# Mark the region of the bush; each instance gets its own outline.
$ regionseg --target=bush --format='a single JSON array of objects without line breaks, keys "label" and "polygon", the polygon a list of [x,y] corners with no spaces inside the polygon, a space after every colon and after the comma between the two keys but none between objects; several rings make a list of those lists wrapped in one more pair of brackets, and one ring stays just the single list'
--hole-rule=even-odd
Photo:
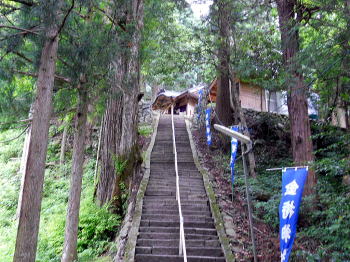
[{"label": "bush", "polygon": [[141,136],[145,136],[146,137],[150,136],[153,132],[153,130],[152,126],[148,125],[141,125],[140,127],[139,125],[138,131]]},{"label": "bush", "polygon": [[121,223],[121,219],[119,215],[111,214],[108,210],[108,205],[101,208],[97,207],[91,200],[84,200],[81,207],[81,213],[79,226],[78,243],[78,252],[87,253],[95,255],[95,256],[100,255],[108,249],[110,244],[113,240],[118,229]]}]

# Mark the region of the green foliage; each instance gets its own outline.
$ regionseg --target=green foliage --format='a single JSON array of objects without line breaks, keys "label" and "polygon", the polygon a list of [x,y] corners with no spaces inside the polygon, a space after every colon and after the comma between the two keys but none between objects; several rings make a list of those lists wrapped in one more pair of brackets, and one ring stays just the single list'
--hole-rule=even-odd
[{"label": "green foliage", "polygon": [[335,189],[344,190],[338,185],[341,181],[343,176],[350,174],[350,160],[348,156],[350,155],[350,134],[338,128],[332,126],[322,125],[313,125],[313,137],[314,145],[316,145],[317,149],[315,152],[316,158],[314,165],[316,172],[321,176]]},{"label": "green foliage", "polygon": [[[59,262],[62,253],[65,225],[65,217],[68,198],[69,184],[69,180],[71,169],[71,162],[68,160],[64,166],[55,166],[46,170],[41,215],[39,239],[37,257],[37,262]],[[106,252],[110,247],[121,222],[121,218],[117,215],[112,214],[108,212],[108,207],[99,208],[95,204],[92,198],[94,187],[93,181],[95,160],[90,159],[85,167],[84,172],[83,184],[80,213],[79,235],[78,243],[79,261],[98,261],[97,257]],[[7,262],[12,261],[14,249],[17,226],[17,221],[15,218],[20,181],[20,177],[18,173],[20,161],[20,156],[23,143],[23,138],[0,146],[0,183],[2,186],[0,192],[0,262]],[[53,160],[56,157],[59,143],[54,138],[49,145],[50,150],[48,158]],[[18,130],[9,130],[4,132],[0,132],[0,140],[5,140],[17,135],[22,131]],[[101,259],[101,261],[108,261],[108,257],[106,260]],[[15,157],[17,159],[9,159]]]},{"label": "green foliage", "polygon": [[114,160],[115,164],[116,175],[121,175],[125,170],[127,166],[128,160],[129,159],[124,160],[123,158],[118,156],[114,156]]},{"label": "green foliage", "polygon": [[142,125],[138,127],[138,132],[141,136],[148,137],[153,133],[153,129],[152,126],[148,125]]},{"label": "green foliage", "polygon": [[214,69],[208,53],[207,46],[203,44],[203,33],[206,29],[202,23],[194,19],[189,8],[178,4],[179,1],[162,1],[150,0],[145,6],[145,15],[144,36],[142,44],[142,73],[149,84],[156,86],[161,86],[181,90],[189,87],[199,82],[206,82],[211,81],[214,75]]},{"label": "green foliage", "polygon": [[87,252],[95,256],[99,255],[106,251],[110,246],[121,223],[121,219],[118,215],[112,214],[108,211],[108,205],[101,208],[97,207],[91,200],[89,201],[83,201],[81,208],[81,213],[79,227],[79,231],[78,252],[82,252],[81,256],[84,257]]},{"label": "green foliage", "polygon": [[[310,252],[300,251],[293,253],[292,261],[298,261],[302,260],[311,261],[346,261],[350,259],[349,255],[350,245],[350,225],[349,221],[350,211],[349,189],[341,183],[341,176],[349,173],[349,161],[347,158],[350,149],[345,145],[349,141],[343,139],[349,135],[341,130],[332,127],[324,126],[321,128],[314,126],[314,143],[317,147],[316,155],[315,170],[318,176],[317,195],[316,199],[308,197],[303,199],[300,214],[297,237],[299,242],[303,243]],[[255,201],[256,214],[272,227],[277,234],[279,225],[278,216],[278,209],[280,198],[280,183],[276,183],[276,175],[280,176],[280,174],[273,174],[263,171],[264,167],[279,166],[288,166],[288,163],[281,163],[282,158],[272,161],[270,156],[270,162],[269,166],[260,166],[261,170],[256,181],[252,181],[253,197],[262,193],[270,196],[267,201]],[[309,212],[314,209],[317,210]]]},{"label": "green foliage", "polygon": [[349,159],[344,159],[338,160],[334,158],[325,158],[318,160],[315,164],[315,168],[316,172],[322,175],[333,177],[341,177],[345,175],[345,174],[349,174],[350,170],[350,164]]},{"label": "green foliage", "polygon": [[24,130],[20,129],[18,130],[10,130],[3,132],[5,133],[0,134],[0,161],[4,163],[6,163],[11,160],[10,159],[14,158],[18,158],[21,157],[21,148],[20,146],[22,142],[23,144],[24,135],[23,135],[17,139],[14,140],[6,143],[1,143],[3,142],[11,140],[15,138],[20,135],[23,131]]},{"label": "green foliage", "polygon": [[49,144],[48,147],[47,160],[50,162],[59,160],[60,148],[61,145],[60,145],[59,141],[54,141],[54,142]]},{"label": "green foliage", "polygon": [[30,107],[33,97],[33,88],[34,84],[32,80],[28,77],[15,77],[11,79],[7,80],[1,80],[0,76],[0,86],[1,84],[0,93],[0,121],[4,122],[8,122],[20,118],[27,118]]},{"label": "green foliage", "polygon": [[300,238],[308,238],[316,240],[322,243],[317,250],[316,255],[322,259],[333,259],[333,261],[346,261],[350,259],[350,218],[350,201],[345,188],[341,189],[330,186],[327,179],[321,178],[318,184],[319,199],[318,200],[317,210],[308,214],[308,219],[309,226],[304,228],[300,233]]},{"label": "green foliage", "polygon": [[[0,261],[12,261],[12,253],[14,249],[17,225],[15,218],[17,206],[18,194],[20,183],[20,177],[18,173],[20,164],[21,148],[23,142],[23,138],[4,144],[0,144],[0,183],[1,187],[0,194],[0,255],[1,253]],[[4,132],[0,132],[0,141],[8,140],[20,134],[22,130],[8,130]]]}]

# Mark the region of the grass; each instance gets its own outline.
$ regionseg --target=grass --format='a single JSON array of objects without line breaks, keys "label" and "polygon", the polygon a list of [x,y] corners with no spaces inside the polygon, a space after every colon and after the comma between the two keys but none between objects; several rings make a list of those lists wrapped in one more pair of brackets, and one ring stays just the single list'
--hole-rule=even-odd
[{"label": "grass", "polygon": [[[23,143],[23,136],[19,139],[5,144],[0,144],[0,183],[1,187],[0,194],[0,255],[0,262],[12,260],[12,256],[14,248],[17,225],[15,218],[18,198],[18,193],[20,185],[20,177],[18,173],[20,165],[21,147]],[[8,130],[0,133],[0,141],[6,141],[19,135],[24,130]]]},{"label": "grass", "polygon": [[[62,251],[69,187],[69,183],[71,163],[69,159],[63,166],[56,165],[46,169],[41,212],[40,229],[36,262],[59,262]],[[107,207],[100,208],[96,206],[92,198],[94,189],[94,156],[90,156],[84,169],[83,185],[81,201],[79,230],[78,241],[78,251],[79,261],[98,261],[102,262],[113,261],[107,256],[102,256],[112,246],[115,234],[118,230],[121,221],[121,217],[109,213]],[[20,158],[24,137],[4,145],[0,143],[0,182],[1,186],[0,195],[0,262],[8,262],[12,260],[14,250],[17,226],[17,220],[15,220],[20,182],[20,176],[18,172],[20,164]],[[57,161],[59,154],[59,146],[57,141],[50,141],[47,160],[51,162]],[[0,133],[0,141],[7,140],[20,134],[21,130],[9,130]]]}]

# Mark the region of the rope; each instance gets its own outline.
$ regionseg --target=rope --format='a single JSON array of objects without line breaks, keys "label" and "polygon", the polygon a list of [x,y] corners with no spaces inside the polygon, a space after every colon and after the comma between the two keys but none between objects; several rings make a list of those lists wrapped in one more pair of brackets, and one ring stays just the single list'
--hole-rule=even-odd
[{"label": "rope", "polygon": [[179,177],[178,173],[177,156],[176,143],[175,136],[174,115],[174,107],[172,104],[171,108],[172,126],[173,145],[174,153],[175,160],[174,158],[175,163],[176,183],[176,197],[178,204],[179,213],[180,221],[180,228],[179,249],[179,255],[182,255],[183,252],[184,262],[187,262],[187,255],[186,248],[184,231],[183,218],[182,212],[180,195],[179,186]]}]

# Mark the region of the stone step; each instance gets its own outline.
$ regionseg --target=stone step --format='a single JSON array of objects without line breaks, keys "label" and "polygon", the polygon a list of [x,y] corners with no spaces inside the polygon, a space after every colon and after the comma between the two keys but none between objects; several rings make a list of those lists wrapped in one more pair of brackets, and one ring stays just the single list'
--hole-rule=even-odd
[{"label": "stone step", "polygon": [[[151,157],[152,164],[153,163],[173,163],[174,165],[174,161],[173,157],[172,159],[156,158],[153,158]],[[194,161],[192,160],[188,160],[190,159],[178,157],[177,161],[178,163],[178,165],[183,164],[191,163]]]},{"label": "stone step", "polygon": [[161,190],[157,191],[153,190],[146,190],[145,195],[146,196],[175,196],[176,194],[176,192],[174,191],[169,191]]},{"label": "stone step", "polygon": [[[174,156],[173,148],[163,148],[159,147],[158,149],[154,149],[152,152],[151,157],[169,158],[173,158],[174,160],[175,154]],[[187,157],[193,160],[193,156],[192,152],[190,148],[177,148],[178,159],[180,157]],[[170,164],[171,163],[167,164],[170,165]]]},{"label": "stone step", "polygon": [[[158,154],[164,154],[161,156],[169,155],[174,156],[174,154],[172,144],[172,140],[171,143],[170,143],[166,145],[162,145],[156,144],[153,148],[151,156],[154,156]],[[188,155],[192,157],[193,157],[193,155],[190,147],[177,147],[177,150],[178,156],[184,154]]]},{"label": "stone step", "polygon": [[[193,173],[178,173],[180,180],[185,180],[187,179],[200,180],[198,181],[202,180],[202,176],[200,174],[191,172]],[[169,179],[176,179],[176,175],[174,171],[174,174],[164,173],[160,172],[156,172],[152,171],[151,174],[152,178]]]},{"label": "stone step", "polygon": [[[146,220],[142,219],[140,223],[140,226],[148,227],[146,226],[153,227],[179,227],[179,222],[177,221],[173,221],[153,220]],[[184,221],[184,227],[195,228],[215,228],[213,222],[190,222]]]},{"label": "stone step", "polygon": [[[161,183],[167,183],[174,184],[175,186],[176,179],[176,175],[172,176],[161,174],[155,174],[151,172],[150,182],[151,181],[153,181]],[[204,186],[202,177],[198,176],[199,177],[189,177],[179,176],[180,180],[179,179],[180,185],[185,185],[195,184]]]},{"label": "stone step", "polygon": [[[172,158],[171,162],[154,162],[154,164],[151,160],[151,170],[163,171],[163,173],[165,173],[172,172],[174,175],[175,170],[175,166]],[[178,163],[178,168],[181,164],[181,170],[179,167],[179,172],[188,171],[194,172],[198,172],[198,171],[195,166],[194,163],[189,163]]]},{"label": "stone step", "polygon": [[174,196],[153,196],[155,195],[151,196],[145,196],[144,198],[144,202],[147,201],[145,202],[152,201],[156,201],[161,199],[163,201],[167,200],[166,201],[176,200],[175,193]]},{"label": "stone step", "polygon": [[[169,233],[175,233],[179,232],[179,227],[140,227],[140,232],[150,232]],[[216,229],[212,228],[192,228],[186,227],[185,229],[184,227],[185,234],[193,234],[212,235],[217,235]]]},{"label": "stone step", "polygon": [[[145,197],[151,201],[152,200],[176,200],[176,192],[173,192],[172,195],[165,195],[163,192],[165,191],[156,192],[158,191],[151,191],[147,192],[146,190]],[[188,192],[180,191],[181,202],[187,200],[208,200],[208,198],[205,192]]]},{"label": "stone step", "polygon": [[[154,180],[150,180],[147,187],[147,191],[148,189],[161,190],[176,190],[176,182],[175,180],[170,182],[165,181],[163,182],[159,182]],[[180,180],[179,187],[180,190],[183,191],[200,191],[204,190],[205,191],[204,185],[197,183],[190,182],[186,183]]]},{"label": "stone step", "polygon": [[[136,249],[135,262],[172,262],[183,261],[183,257],[178,255],[179,247],[179,223],[178,204],[175,198],[176,194],[176,179],[173,149],[171,116],[167,115],[162,115],[158,127],[158,131],[155,143],[151,157],[151,164],[150,177],[143,201],[142,215]],[[207,196],[202,177],[193,161],[193,157],[189,139],[183,117],[174,115],[175,127],[175,135],[178,157],[178,172],[180,180],[180,186],[181,206],[184,218],[184,226],[186,242],[186,249],[188,256],[188,261],[201,262],[218,261],[223,262],[225,260],[213,221]]]},{"label": "stone step", "polygon": [[[176,185],[158,185],[151,183],[149,183],[146,191],[150,190],[151,191],[176,191]],[[191,187],[193,186],[184,186],[180,185],[180,192],[194,192],[205,193],[205,190],[203,186]]]},{"label": "stone step", "polygon": [[[151,174],[165,174],[171,176],[171,175],[175,176],[175,166],[173,161],[171,164],[171,166],[165,165],[162,167],[156,166],[158,167],[152,167],[151,165]],[[188,172],[200,175],[199,171],[198,170],[194,170],[194,168],[190,167],[192,168],[184,168],[178,169],[179,175],[184,173]],[[183,163],[178,163],[178,168],[180,164],[185,164]],[[156,162],[156,164],[160,164],[158,163]]]},{"label": "stone step", "polygon": [[[155,184],[155,186],[162,185],[166,186],[167,185],[172,186],[176,186],[176,176],[171,176],[164,174],[151,174],[151,177],[149,181],[149,184]],[[204,185],[201,177],[197,175],[190,175],[182,176],[184,175],[179,175],[179,184],[181,187],[188,188],[193,186],[194,185],[200,186],[200,187],[204,188]]]},{"label": "stone step", "polygon": [[[152,158],[154,158],[158,157],[163,159],[167,158],[171,158],[170,157],[174,159],[175,156],[172,150],[172,149],[166,152],[164,151],[153,151],[153,153],[151,155]],[[180,157],[185,158],[183,157],[187,157],[193,160],[193,155],[191,151],[185,152],[185,151],[181,149],[182,151],[182,152],[178,150],[178,147],[177,150],[178,158]]]},{"label": "stone step", "polygon": [[[177,200],[164,200],[157,198],[156,199],[147,201],[148,202],[144,202],[144,205],[147,206],[152,205],[165,206],[178,205]],[[192,205],[199,205],[208,206],[208,200],[181,200],[181,206]]]},{"label": "stone step", "polygon": [[[138,254],[143,254],[162,255],[178,255],[179,253],[179,248],[177,247],[136,247],[136,249],[135,253]],[[194,247],[188,247],[190,248],[186,248],[187,254],[187,256],[200,256],[217,257],[221,257],[223,256],[223,252],[221,248],[209,248],[207,247],[206,249]]]},{"label": "stone step", "polygon": [[[176,192],[176,188],[174,187],[168,187],[168,188],[165,186],[157,186],[149,185],[146,190],[145,194],[147,195],[148,192]],[[186,196],[184,195],[191,194],[206,194],[206,192],[204,188],[196,187],[198,188],[185,188],[181,186],[180,187],[180,194]],[[170,191],[167,191],[168,190]]]},{"label": "stone step", "polygon": [[[164,187],[171,186],[176,186],[176,181],[175,176],[173,179],[169,180],[170,179],[167,180],[159,178],[151,177],[148,184],[156,187],[161,186],[166,186]],[[187,181],[183,181],[183,179],[180,179],[179,183],[180,187],[185,189],[188,188],[204,188],[204,186],[203,181],[202,181],[199,179],[188,179]]]},{"label": "stone step", "polygon": [[[175,247],[179,245],[179,240],[177,239],[138,239],[137,244],[137,246],[154,247],[158,246],[167,247]],[[220,247],[220,242],[217,240],[208,240],[192,239],[188,239],[190,240],[186,240],[186,247],[200,247],[204,248],[209,247],[213,248],[214,247]]]},{"label": "stone step", "polygon": [[[145,193],[146,196],[154,196],[152,197],[161,196],[166,196],[170,197],[172,196],[176,196],[176,189],[174,189],[167,191],[164,188],[160,189],[152,188],[148,189],[148,187]],[[181,188],[181,185],[180,188],[180,195],[184,197],[194,196],[206,196],[206,191],[205,193],[204,189],[198,190],[194,190],[192,191]]]},{"label": "stone step", "polygon": [[[151,160],[151,171],[152,169],[167,170],[173,170],[175,167],[173,162],[168,163],[164,163],[154,162]],[[178,163],[179,171],[180,169],[183,170],[198,171],[193,161],[188,163]],[[163,169],[165,167],[168,169]]]},{"label": "stone step", "polygon": [[[208,200],[208,198],[205,193],[200,193],[202,194],[196,193],[188,193],[180,192],[180,194],[181,202],[186,201],[197,201]],[[159,194],[157,195],[156,193],[152,193],[152,195],[147,195],[144,197],[145,201],[157,201],[162,200],[162,201],[166,200],[167,201],[176,200],[176,196],[175,191],[173,195],[173,196]]]},{"label": "stone step", "polygon": [[[179,239],[179,232],[172,233],[168,233],[150,232],[140,232],[138,236],[139,236],[139,239],[169,239],[167,240],[174,239]],[[196,239],[205,240],[218,240],[218,237],[214,235],[210,235],[194,234],[189,234],[185,233],[185,239],[188,240]]]},{"label": "stone step", "polygon": [[[142,218],[143,220],[158,221],[173,221],[178,222],[179,220],[179,215],[165,215],[165,214],[161,216],[157,214],[142,214]],[[211,216],[205,216],[203,215],[199,216],[183,215],[184,219],[184,223],[189,222],[202,222],[204,223],[213,221]]]},{"label": "stone step", "polygon": [[[178,209],[167,210],[155,209],[144,209],[142,210],[143,214],[150,214],[167,215],[177,215],[179,214]],[[211,217],[211,213],[210,213],[209,209],[206,211],[202,211],[184,210],[184,209],[182,210],[183,216],[189,215],[192,216],[206,216]]]},{"label": "stone step", "polygon": [[[143,210],[149,210],[160,211],[160,212],[163,210],[173,211],[174,210],[178,211],[178,205],[176,204],[170,206],[166,206],[166,209],[164,206],[154,205],[148,205],[144,203]],[[187,211],[204,212],[210,212],[210,210],[209,206],[205,205],[206,206],[200,205],[181,205],[182,209],[183,212]]]},{"label": "stone step", "polygon": [[[135,258],[137,262],[183,262],[184,260],[185,259],[181,256],[173,255],[162,255],[142,254],[136,254]],[[195,256],[188,256],[187,259],[188,262],[225,262],[225,258],[223,257],[215,257]]]}]

